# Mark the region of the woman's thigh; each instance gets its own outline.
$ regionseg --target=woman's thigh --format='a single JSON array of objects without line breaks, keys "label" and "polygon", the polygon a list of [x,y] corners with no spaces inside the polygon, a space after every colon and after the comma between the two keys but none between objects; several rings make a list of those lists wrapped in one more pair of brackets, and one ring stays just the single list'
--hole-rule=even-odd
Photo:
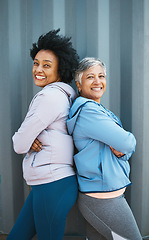
[{"label": "woman's thigh", "polygon": [[[98,232],[105,238],[109,240],[113,239],[112,235],[112,231],[121,236],[127,239],[132,240],[141,240],[142,238],[131,210],[128,205],[124,197],[125,196],[116,197],[118,198],[106,199],[99,199],[88,196],[80,193],[79,196],[78,203],[80,210],[82,213],[85,219],[92,225],[94,229]],[[91,239],[90,237],[89,240]],[[98,238],[101,239],[103,238]]]},{"label": "woman's thigh", "polygon": [[76,201],[77,195],[77,183],[76,178],[75,176],[71,176],[51,183],[33,187],[33,201],[34,211],[35,223],[37,234],[38,240],[48,240],[46,239],[55,240],[62,240],[63,238],[65,226],[65,222],[68,214],[70,210]]}]

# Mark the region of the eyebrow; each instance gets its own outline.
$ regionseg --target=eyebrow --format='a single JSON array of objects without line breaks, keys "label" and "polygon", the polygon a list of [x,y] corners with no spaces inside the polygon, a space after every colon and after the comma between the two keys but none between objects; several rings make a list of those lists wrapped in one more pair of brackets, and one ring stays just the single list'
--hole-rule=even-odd
[{"label": "eyebrow", "polygon": [[[94,73],[89,73],[85,76],[91,75],[94,75]],[[105,76],[105,74],[101,72],[98,74],[104,74]]]},{"label": "eyebrow", "polygon": [[[43,61],[52,63],[52,61],[50,60],[43,60]],[[35,58],[34,60],[39,61],[39,60]]]},{"label": "eyebrow", "polygon": [[94,73],[88,73],[86,76],[90,75],[94,75]]}]

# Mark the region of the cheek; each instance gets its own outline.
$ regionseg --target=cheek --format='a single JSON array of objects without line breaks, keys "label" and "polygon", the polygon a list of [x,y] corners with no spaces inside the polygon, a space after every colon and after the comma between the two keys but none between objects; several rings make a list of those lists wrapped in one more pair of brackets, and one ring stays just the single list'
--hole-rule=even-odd
[{"label": "cheek", "polygon": [[49,71],[45,71],[45,74],[48,76],[56,76],[57,75],[57,71],[54,69],[50,69]]},{"label": "cheek", "polygon": [[91,92],[90,91],[89,85],[88,87],[87,85],[82,88],[82,93],[87,95]]},{"label": "cheek", "polygon": [[33,75],[35,72],[35,68],[33,66],[32,71]]},{"label": "cheek", "polygon": [[59,77],[59,73],[57,68],[55,71],[55,76]]},{"label": "cheek", "polygon": [[106,89],[106,81],[104,85],[105,87],[105,91]]}]

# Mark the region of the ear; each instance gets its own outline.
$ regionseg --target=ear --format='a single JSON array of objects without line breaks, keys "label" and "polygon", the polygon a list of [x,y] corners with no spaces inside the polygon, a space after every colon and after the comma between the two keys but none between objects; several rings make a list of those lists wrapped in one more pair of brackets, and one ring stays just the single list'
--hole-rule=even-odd
[{"label": "ear", "polygon": [[81,84],[78,82],[76,82],[76,86],[77,86],[79,93],[81,90]]}]

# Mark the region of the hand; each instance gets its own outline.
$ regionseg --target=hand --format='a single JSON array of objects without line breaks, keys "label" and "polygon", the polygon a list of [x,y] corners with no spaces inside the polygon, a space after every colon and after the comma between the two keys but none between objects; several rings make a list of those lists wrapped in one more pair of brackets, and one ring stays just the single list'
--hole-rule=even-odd
[{"label": "hand", "polygon": [[125,155],[124,153],[123,155],[123,153],[116,150],[110,146],[111,151],[115,154],[113,155],[116,155],[116,157],[121,157]]},{"label": "hand", "polygon": [[36,138],[33,143],[31,147],[31,149],[37,152],[40,152],[42,149],[42,145],[40,141]]}]

